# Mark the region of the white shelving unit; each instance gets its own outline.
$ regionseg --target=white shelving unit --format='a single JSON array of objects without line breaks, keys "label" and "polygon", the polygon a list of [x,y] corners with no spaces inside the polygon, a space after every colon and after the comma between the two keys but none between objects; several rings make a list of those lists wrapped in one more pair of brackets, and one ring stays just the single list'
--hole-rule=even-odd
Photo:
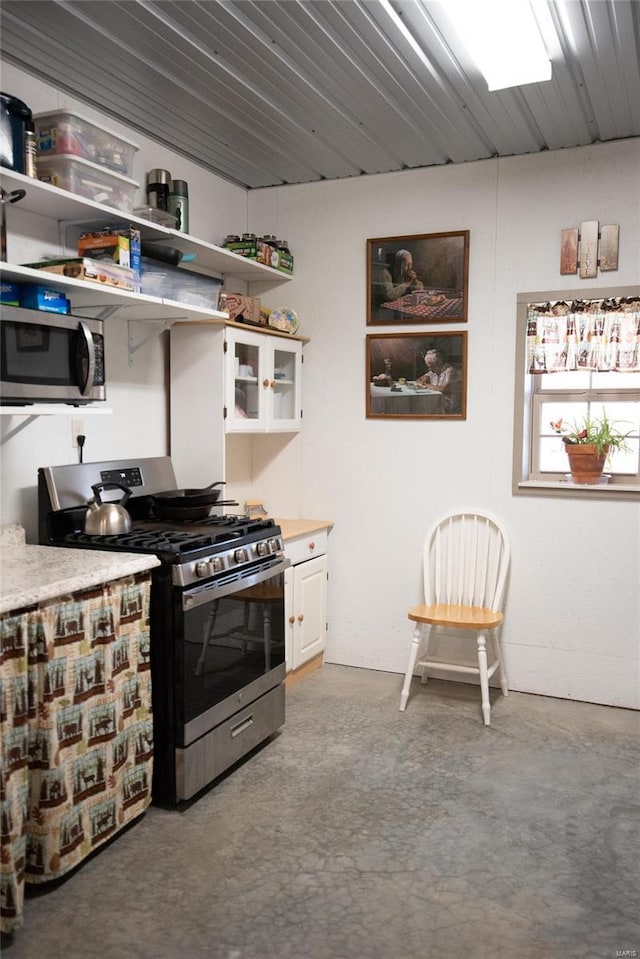
[{"label": "white shelving unit", "polygon": [[190,265],[197,272],[204,272],[224,277],[228,276],[250,284],[255,282],[274,286],[290,281],[291,276],[260,263],[178,231],[158,225],[127,212],[120,211],[89,200],[43,182],[3,168],[0,174],[0,184],[8,193],[20,189],[25,189],[25,197],[19,201],[19,209],[57,220],[64,227],[70,237],[92,226],[126,222],[140,229],[142,240],[165,240],[169,245],[186,253],[196,252],[197,263]]},{"label": "white shelving unit", "polygon": [[[142,241],[165,241],[173,248],[196,254],[197,263],[190,264],[189,270],[229,280],[238,280],[249,285],[259,283],[261,290],[290,281],[290,276],[265,265],[180,232],[84,198],[13,171],[2,169],[0,173],[0,186],[9,193],[24,189],[25,195],[18,203],[20,210],[56,220],[66,246],[74,246],[80,231],[116,223],[127,223],[139,228]],[[229,319],[225,313],[168,299],[131,292],[42,271],[17,264],[3,263],[0,268],[0,277],[7,282],[45,284],[49,288],[63,292],[71,301],[73,313],[105,319],[116,312],[129,322],[129,364],[135,353],[152,337],[176,323],[223,323]],[[140,323],[154,324],[152,334],[137,335],[133,326]],[[17,407],[1,408],[2,413],[16,413]],[[33,416],[33,406],[24,413]]]}]

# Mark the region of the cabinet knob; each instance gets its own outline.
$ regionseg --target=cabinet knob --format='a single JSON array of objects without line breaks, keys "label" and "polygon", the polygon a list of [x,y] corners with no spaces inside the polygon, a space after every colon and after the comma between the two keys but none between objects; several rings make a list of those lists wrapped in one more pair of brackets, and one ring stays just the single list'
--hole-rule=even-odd
[{"label": "cabinet knob", "polygon": [[292,626],[295,622],[295,615],[294,617],[293,615],[289,617],[289,622]]},{"label": "cabinet knob", "polygon": [[304,618],[304,616],[303,614],[299,614],[297,618],[299,622],[303,622]]},{"label": "cabinet knob", "polygon": [[276,384],[275,380],[272,380],[270,383],[271,389],[274,390],[275,390]]},{"label": "cabinet knob", "polygon": [[264,379],[262,384],[265,389],[269,387],[270,383],[270,382],[268,379]]},{"label": "cabinet knob", "polygon": [[315,549],[315,545],[316,545],[314,541],[311,541],[309,544],[309,549],[311,550]]}]

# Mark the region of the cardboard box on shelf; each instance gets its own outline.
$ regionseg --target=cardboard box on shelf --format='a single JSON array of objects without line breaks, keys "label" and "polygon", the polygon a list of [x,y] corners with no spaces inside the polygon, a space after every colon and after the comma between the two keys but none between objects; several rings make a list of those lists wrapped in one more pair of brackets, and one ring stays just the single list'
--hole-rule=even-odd
[{"label": "cardboard box on shelf", "polygon": [[264,321],[261,317],[260,306],[260,298],[229,292],[221,292],[219,296],[218,309],[228,314],[230,320],[237,322],[260,326],[265,325]]},{"label": "cardboard box on shelf", "polygon": [[20,305],[25,308],[37,310],[67,314],[70,312],[70,302],[63,293],[48,288],[42,285],[28,283],[30,284],[23,284],[20,293]]},{"label": "cardboard box on shelf", "polygon": [[257,246],[257,261],[272,267],[277,267],[278,261],[278,249],[263,240],[259,240]]},{"label": "cardboard box on shelf", "polygon": [[89,281],[130,291],[134,290],[135,283],[133,270],[118,265],[108,260],[97,260],[86,257],[79,257],[75,258],[64,258],[53,260],[47,260],[24,264],[28,267],[76,279]]},{"label": "cardboard box on shelf", "polygon": [[122,227],[115,226],[105,228],[99,231],[82,233],[78,241],[78,255],[87,256],[97,260],[111,260],[118,265],[132,269],[134,274],[134,292],[141,292],[141,246],[140,231],[132,226]]},{"label": "cardboard box on shelf", "polygon": [[224,243],[224,249],[226,249],[251,259],[256,259],[257,255],[257,244],[253,241],[240,241],[236,242]]},{"label": "cardboard box on shelf", "polygon": [[278,253],[278,258],[277,269],[288,274],[293,274],[294,259],[291,254],[280,250]]},{"label": "cardboard box on shelf", "polygon": [[2,281],[0,284],[0,302],[6,305],[17,306],[19,305],[21,284]]}]

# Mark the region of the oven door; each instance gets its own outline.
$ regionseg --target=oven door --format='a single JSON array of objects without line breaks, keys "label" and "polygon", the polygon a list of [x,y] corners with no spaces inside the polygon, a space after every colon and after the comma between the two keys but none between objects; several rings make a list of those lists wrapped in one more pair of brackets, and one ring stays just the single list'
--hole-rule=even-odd
[{"label": "oven door", "polygon": [[175,746],[186,747],[229,718],[239,710],[283,681],[285,674],[284,570],[291,564],[287,558],[276,558],[265,568],[248,572],[230,581],[224,579],[183,591],[181,595],[182,629],[176,630],[175,739]]}]

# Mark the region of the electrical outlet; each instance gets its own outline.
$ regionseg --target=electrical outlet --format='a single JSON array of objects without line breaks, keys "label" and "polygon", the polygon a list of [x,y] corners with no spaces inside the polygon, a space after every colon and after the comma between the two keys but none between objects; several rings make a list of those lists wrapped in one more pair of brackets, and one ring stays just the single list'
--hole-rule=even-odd
[{"label": "electrical outlet", "polygon": [[73,448],[78,448],[77,435],[84,435],[84,419],[80,417],[71,417],[71,442]]}]

